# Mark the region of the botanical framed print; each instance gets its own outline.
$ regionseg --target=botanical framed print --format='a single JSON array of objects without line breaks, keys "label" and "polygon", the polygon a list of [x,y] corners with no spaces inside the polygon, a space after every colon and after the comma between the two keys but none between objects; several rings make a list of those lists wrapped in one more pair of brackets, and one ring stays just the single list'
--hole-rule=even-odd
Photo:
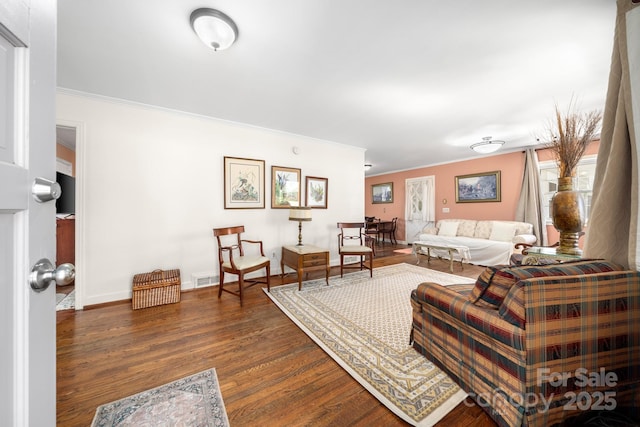
[{"label": "botanical framed print", "polygon": [[252,159],[230,157],[224,156],[224,209],[265,209],[265,161]]},{"label": "botanical framed print", "polygon": [[271,208],[288,208],[291,206],[300,206],[301,178],[301,169],[276,166],[271,166],[272,177]]},{"label": "botanical framed print", "polygon": [[383,203],[393,203],[393,182],[378,184],[372,184],[372,204]]},{"label": "botanical framed print", "polygon": [[328,202],[328,179],[326,178],[307,176],[305,179],[305,184],[306,206],[313,208],[326,209]]},{"label": "botanical framed print", "polygon": [[501,202],[501,178],[500,171],[492,171],[483,173],[455,176],[456,203],[491,202]]}]

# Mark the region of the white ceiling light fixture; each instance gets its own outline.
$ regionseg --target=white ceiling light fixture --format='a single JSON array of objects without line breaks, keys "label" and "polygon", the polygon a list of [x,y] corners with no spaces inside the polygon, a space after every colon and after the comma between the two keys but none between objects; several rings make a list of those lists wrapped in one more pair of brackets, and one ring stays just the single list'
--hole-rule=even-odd
[{"label": "white ceiling light fixture", "polygon": [[238,36],[238,28],[231,18],[220,11],[208,8],[201,8],[193,11],[190,18],[191,25],[194,31],[206,46],[210,47],[215,51],[227,49],[235,42]]},{"label": "white ceiling light fixture", "polygon": [[487,154],[495,152],[500,149],[505,142],[498,140],[491,140],[491,136],[486,137],[482,137],[483,141],[471,145],[470,148],[476,152],[483,154]]},{"label": "white ceiling light fixture", "polygon": [[372,165],[370,164],[366,164],[364,165],[365,171],[369,171],[367,170],[371,169]]}]

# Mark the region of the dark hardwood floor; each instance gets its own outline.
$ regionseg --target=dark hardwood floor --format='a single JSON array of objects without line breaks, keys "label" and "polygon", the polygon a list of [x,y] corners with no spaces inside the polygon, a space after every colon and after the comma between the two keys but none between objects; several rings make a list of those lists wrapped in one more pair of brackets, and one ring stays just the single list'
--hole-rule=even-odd
[{"label": "dark hardwood floor", "polygon": [[[216,370],[231,426],[380,426],[402,426],[406,424],[371,395],[279,310],[258,287],[248,289],[242,309],[237,298],[227,293],[218,301],[216,287],[183,292],[180,303],[133,311],[129,300],[86,308],[81,311],[57,311],[57,426],[89,426],[98,406],[212,367]],[[479,407],[461,404],[439,422],[437,426],[496,426]],[[395,253],[394,249],[408,246],[387,244],[378,246],[374,263],[376,267],[404,262],[415,264],[415,256]],[[482,268],[466,264],[461,272],[459,264],[454,266],[455,274],[476,278]],[[448,272],[449,262],[434,259],[429,268]],[[272,287],[281,284],[281,278],[273,276]],[[285,283],[294,283],[295,276],[285,276]],[[340,274],[337,268],[332,268],[332,275]],[[322,277],[320,273],[311,274],[310,278]],[[423,259],[420,265],[427,267],[427,262]]]}]

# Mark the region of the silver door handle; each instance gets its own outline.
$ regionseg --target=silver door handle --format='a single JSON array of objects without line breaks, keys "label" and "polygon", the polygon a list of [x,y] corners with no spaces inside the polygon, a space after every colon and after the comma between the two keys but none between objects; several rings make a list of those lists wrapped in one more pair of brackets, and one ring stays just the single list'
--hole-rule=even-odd
[{"label": "silver door handle", "polygon": [[32,188],[32,194],[35,200],[41,203],[57,199],[61,196],[62,192],[61,187],[57,182],[51,181],[45,178],[37,177],[34,181]]},{"label": "silver door handle", "polygon": [[60,286],[66,285],[72,282],[75,278],[75,265],[68,263],[61,264],[56,269],[49,259],[43,258],[38,261],[32,268],[29,278],[31,288],[38,292],[40,292],[48,288],[51,284],[53,282]]}]

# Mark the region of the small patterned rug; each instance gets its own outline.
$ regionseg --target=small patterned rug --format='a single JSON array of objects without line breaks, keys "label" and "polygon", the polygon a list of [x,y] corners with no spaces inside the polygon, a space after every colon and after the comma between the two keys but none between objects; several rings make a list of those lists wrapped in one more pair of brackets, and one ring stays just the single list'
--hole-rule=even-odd
[{"label": "small patterned rug", "polygon": [[215,369],[210,369],[164,385],[98,407],[92,423],[92,427],[139,426],[169,427],[174,426],[227,427],[229,423],[220,391]]},{"label": "small patterned rug", "polygon": [[64,294],[56,293],[56,311],[66,310],[75,308],[75,289],[68,294]]},{"label": "small patterned rug", "polygon": [[433,425],[452,409],[465,399],[466,395],[448,376],[412,348],[409,344],[412,316],[410,293],[420,282],[431,281],[445,285],[470,283],[474,280],[403,263],[374,269],[372,279],[367,271],[348,274],[343,278],[331,277],[329,287],[323,279],[303,282],[301,291],[297,291],[298,284],[271,287],[271,293],[265,292],[281,310],[362,385],[394,413],[410,424],[420,426]]}]

